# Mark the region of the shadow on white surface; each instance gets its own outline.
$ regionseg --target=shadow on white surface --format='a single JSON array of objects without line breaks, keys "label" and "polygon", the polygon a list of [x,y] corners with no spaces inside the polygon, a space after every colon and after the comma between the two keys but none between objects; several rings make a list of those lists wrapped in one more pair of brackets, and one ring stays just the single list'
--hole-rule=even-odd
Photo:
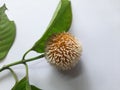
[{"label": "shadow on white surface", "polygon": [[[88,76],[86,72],[85,74],[85,68],[84,68],[82,60],[80,60],[80,62],[72,69],[68,71],[61,71],[55,68],[52,69],[51,74],[49,77],[49,80],[48,80],[50,88],[53,88],[49,90],[91,90],[90,87],[91,89],[90,81]],[[54,78],[53,76],[54,74]]]},{"label": "shadow on white surface", "polygon": [[80,61],[75,67],[70,70],[66,71],[57,70],[57,69],[55,70],[59,71],[57,72],[63,75],[68,76],[68,77],[73,78],[77,77],[82,74],[82,62]]}]

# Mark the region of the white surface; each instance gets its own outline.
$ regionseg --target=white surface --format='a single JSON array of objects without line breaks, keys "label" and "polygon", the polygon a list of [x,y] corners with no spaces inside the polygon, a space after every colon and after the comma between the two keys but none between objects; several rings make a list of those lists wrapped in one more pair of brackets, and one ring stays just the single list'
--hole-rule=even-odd
[{"label": "white surface", "polygon": [[[73,14],[73,23],[70,32],[72,33],[82,42],[83,46],[83,54],[80,62],[78,66],[71,71],[65,73],[57,71],[56,69],[52,67],[47,63],[45,59],[41,59],[38,61],[33,62],[29,63],[30,71],[29,69],[30,77],[30,83],[31,83],[43,89],[44,90],[120,90],[120,54],[119,56],[120,50],[120,0],[71,0],[72,4]],[[13,62],[20,59],[25,51],[29,49],[34,43],[36,41],[41,37],[45,30],[59,1],[60,0],[0,0],[0,5],[1,5],[5,2],[9,10],[6,12],[9,16],[9,18],[14,20],[16,22],[17,28],[17,36],[14,44],[5,60],[1,63],[0,62],[0,67],[5,64]],[[11,75],[8,71],[3,71],[5,72],[0,73],[0,90],[9,90],[13,86],[14,80]],[[14,68],[18,75],[20,80],[24,75],[25,73],[23,67],[24,66],[16,66]],[[36,53],[32,53],[27,57],[31,57],[35,55],[36,55]]]}]

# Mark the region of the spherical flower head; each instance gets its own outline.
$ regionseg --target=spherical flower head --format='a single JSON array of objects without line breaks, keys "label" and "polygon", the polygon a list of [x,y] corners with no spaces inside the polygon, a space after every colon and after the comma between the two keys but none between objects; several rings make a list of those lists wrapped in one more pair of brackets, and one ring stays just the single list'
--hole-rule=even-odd
[{"label": "spherical flower head", "polygon": [[45,51],[45,56],[49,63],[61,70],[69,70],[77,64],[80,59],[80,58],[82,51],[82,47],[81,45],[76,38],[69,33],[64,33],[66,32],[58,34],[57,34],[53,36],[48,40]]}]

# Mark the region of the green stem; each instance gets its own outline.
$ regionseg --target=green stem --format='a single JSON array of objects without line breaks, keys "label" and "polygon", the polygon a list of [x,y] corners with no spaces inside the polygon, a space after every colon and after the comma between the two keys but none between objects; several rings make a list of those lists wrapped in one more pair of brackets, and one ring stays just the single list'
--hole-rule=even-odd
[{"label": "green stem", "polygon": [[8,68],[9,70],[12,74],[16,82],[17,84],[18,82],[18,78],[15,72],[10,68]]},{"label": "green stem", "polygon": [[25,62],[24,64],[26,69],[26,73],[27,79],[29,74],[27,73],[29,73],[28,70],[28,66]]},{"label": "green stem", "polygon": [[25,61],[21,60],[16,62],[3,66],[0,70],[0,72],[4,70],[10,68],[8,67],[14,66],[19,64],[23,64],[27,62],[35,61],[36,60],[44,57],[46,55],[43,54],[41,55],[40,55],[36,57],[24,60]]},{"label": "green stem", "polygon": [[28,85],[27,89],[30,90],[31,90],[31,87],[29,83],[29,75],[28,66],[25,62],[24,64],[26,69],[26,77],[28,81],[27,85],[28,83]]},{"label": "green stem", "polygon": [[25,60],[25,56],[31,51],[31,49],[27,51],[23,56],[22,60]]}]

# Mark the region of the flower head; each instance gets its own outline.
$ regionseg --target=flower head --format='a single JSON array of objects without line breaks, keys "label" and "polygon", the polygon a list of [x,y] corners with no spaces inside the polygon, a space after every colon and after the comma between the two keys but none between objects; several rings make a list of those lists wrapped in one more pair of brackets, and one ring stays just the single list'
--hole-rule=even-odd
[{"label": "flower head", "polygon": [[57,34],[53,36],[48,40],[45,51],[45,56],[49,63],[53,65],[62,70],[68,70],[75,66],[78,62],[80,58],[82,51],[82,47],[81,45],[76,38],[69,33],[65,33],[65,32],[63,33]]}]

